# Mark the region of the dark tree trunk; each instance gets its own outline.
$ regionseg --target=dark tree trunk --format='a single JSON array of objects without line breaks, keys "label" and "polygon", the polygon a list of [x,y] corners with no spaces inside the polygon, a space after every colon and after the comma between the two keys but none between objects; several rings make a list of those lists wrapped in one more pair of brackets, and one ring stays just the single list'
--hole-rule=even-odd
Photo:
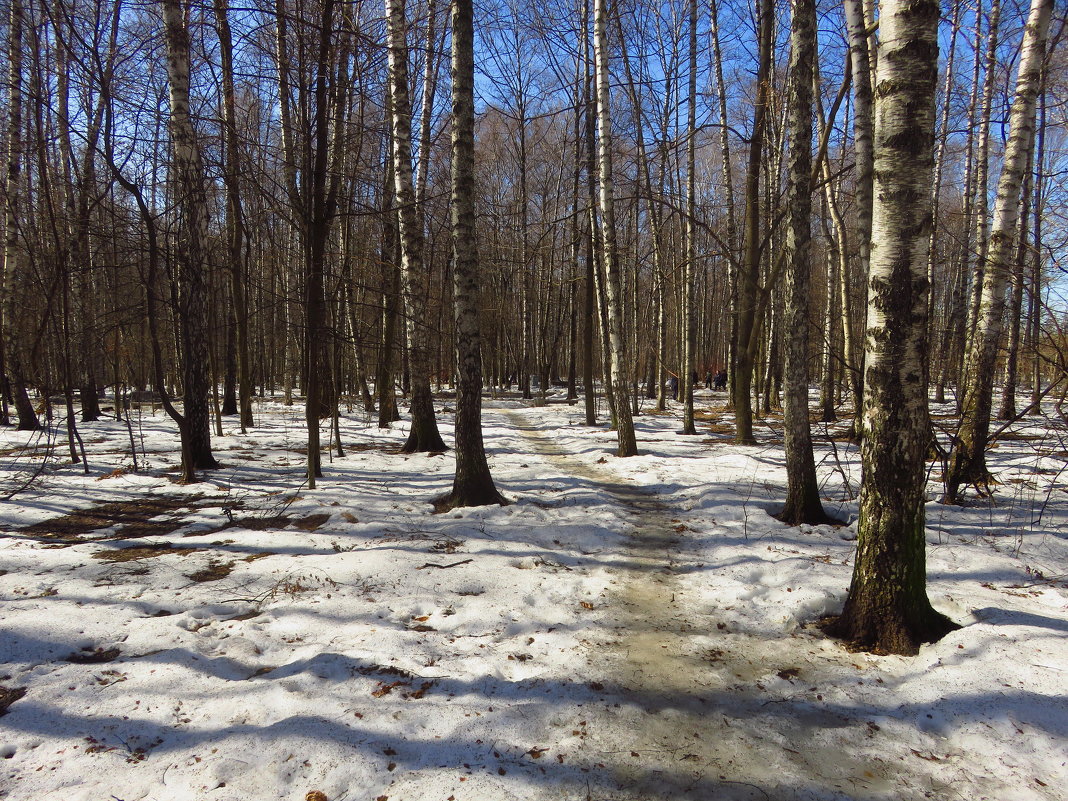
[{"label": "dark tree trunk", "polygon": [[784,421],[786,461],[788,481],[786,503],[779,519],[791,525],[824,523],[827,519],[819,495],[812,446],[808,404],[809,369],[808,364],[811,254],[811,191],[813,111],[812,90],[813,64],[816,58],[816,0],[793,0],[791,25],[791,48],[788,105],[790,145],[788,172],[788,207],[786,304]]},{"label": "dark tree trunk", "polygon": [[453,259],[453,297],[456,338],[457,387],[455,429],[456,470],[452,490],[435,504],[441,509],[506,503],[493,483],[484,447],[481,419],[481,392],[483,384],[479,311],[478,255],[476,245],[474,142],[474,44],[472,0],[452,0],[452,193],[451,216]]}]

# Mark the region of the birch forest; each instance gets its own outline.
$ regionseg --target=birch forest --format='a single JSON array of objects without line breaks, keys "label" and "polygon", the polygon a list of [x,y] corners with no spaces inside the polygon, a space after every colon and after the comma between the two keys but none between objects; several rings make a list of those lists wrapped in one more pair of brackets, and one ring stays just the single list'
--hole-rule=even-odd
[{"label": "birch forest", "polygon": [[230,799],[544,801],[1060,799],[1067,782],[1068,560],[1068,4],[1059,0],[0,0],[0,215],[0,756],[0,798]]},{"label": "birch forest", "polygon": [[[100,415],[99,392],[184,397],[190,465],[211,467],[210,418],[231,414],[253,427],[252,397],[307,398],[309,424],[353,403],[394,415],[390,386],[427,400],[431,388],[455,387],[450,174],[450,9],[437,1],[380,4],[334,0],[230,4],[10,0],[5,17],[3,363],[3,418],[25,430],[64,416],[71,431]],[[484,4],[475,9],[474,233],[479,261],[474,292],[482,323],[481,354],[486,385],[532,398],[559,384],[575,399],[588,388],[607,387],[614,420],[664,408],[670,380],[685,401],[711,375],[727,370],[739,442],[752,441],[752,418],[778,411],[794,387],[812,385],[814,414],[827,421],[860,409],[871,238],[873,95],[879,32],[871,3],[819,3],[802,35],[808,49],[791,62],[791,24],[806,4],[590,3],[563,5]],[[1029,403],[1065,392],[1065,79],[1063,13],[1045,24],[1048,39],[1026,76],[1034,108],[1028,120],[1011,118],[1017,71],[1026,56],[1026,3],[953,1],[940,8],[927,298],[928,384],[934,397],[986,408],[955,462],[954,487],[980,478],[989,421],[1010,419]],[[789,98],[792,77],[803,70],[808,110],[795,128]],[[787,255],[800,246],[808,253],[802,281],[794,290]],[[790,171],[803,151],[810,180]],[[592,390],[585,395],[590,423],[599,413]],[[801,228],[811,243],[793,244]]]}]

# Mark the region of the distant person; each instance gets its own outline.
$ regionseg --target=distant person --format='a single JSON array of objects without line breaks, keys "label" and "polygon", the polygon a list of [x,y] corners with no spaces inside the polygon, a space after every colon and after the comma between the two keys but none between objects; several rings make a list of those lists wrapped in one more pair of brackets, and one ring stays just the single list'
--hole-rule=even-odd
[{"label": "distant person", "polygon": [[710,370],[706,372],[704,383],[706,389],[712,390],[713,384],[714,378],[713,374]]},{"label": "distant person", "polygon": [[713,385],[714,389],[719,390],[725,389],[727,385],[728,375],[726,369],[721,369],[716,374],[713,380]]},{"label": "distant person", "polygon": [[667,386],[673,400],[678,400],[678,379],[675,375],[670,375],[667,380]]}]

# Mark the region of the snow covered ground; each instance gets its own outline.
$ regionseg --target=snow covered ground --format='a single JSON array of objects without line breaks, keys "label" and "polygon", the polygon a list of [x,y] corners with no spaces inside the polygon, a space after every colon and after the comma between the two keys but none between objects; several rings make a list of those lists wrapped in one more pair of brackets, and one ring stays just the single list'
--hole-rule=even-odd
[{"label": "snow covered ground", "polygon": [[[484,416],[492,473],[511,505],[434,514],[429,502],[452,484],[452,455],[398,455],[405,424],[382,432],[358,410],[343,419],[344,458],[324,459],[325,477],[314,492],[303,487],[303,410],[268,401],[256,403],[257,427],[243,436],[230,418],[215,450],[224,466],[198,485],[177,485],[177,435],[164,414],[145,409],[132,430],[144,467],[133,473],[127,426],[111,419],[83,426],[91,473],[55,462],[0,508],[0,702],[0,798],[69,801],[208,799],[223,801],[502,801],[506,799],[949,799],[1027,801],[1064,799],[1068,768],[1068,431],[1046,419],[1027,418],[990,453],[999,482],[994,499],[956,508],[939,504],[935,465],[928,511],[930,597],[963,628],[911,659],[852,653],[822,637],[812,622],[840,608],[851,572],[859,467],[853,446],[820,438],[817,456],[827,510],[854,522],[848,527],[787,528],[768,515],[784,495],[783,454],[775,422],[759,431],[760,447],[732,446],[714,411],[695,437],[680,436],[678,413],[637,417],[640,457],[615,459],[613,432],[583,427],[581,407],[488,399]],[[25,485],[39,465],[47,436],[0,431],[0,493]],[[447,402],[439,420],[447,438],[452,426]],[[724,397],[701,392],[699,409]]]}]

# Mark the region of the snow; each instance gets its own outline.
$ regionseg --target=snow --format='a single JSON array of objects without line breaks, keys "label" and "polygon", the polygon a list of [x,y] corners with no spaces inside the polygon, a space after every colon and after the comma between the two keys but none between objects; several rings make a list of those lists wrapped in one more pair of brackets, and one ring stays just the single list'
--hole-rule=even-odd
[{"label": "snow", "polygon": [[[927,511],[929,592],[933,604],[964,627],[911,658],[852,653],[823,637],[813,623],[841,607],[851,570],[860,471],[855,447],[818,437],[816,454],[826,508],[852,525],[787,528],[769,515],[785,494],[781,426],[769,419],[757,447],[736,447],[722,434],[679,435],[681,409],[636,417],[641,456],[615,459],[613,431],[584,427],[581,406],[534,406],[503,397],[484,404],[486,443],[494,478],[511,505],[434,514],[429,502],[452,485],[452,455],[399,455],[405,425],[382,431],[357,409],[341,420],[345,458],[324,456],[324,477],[314,491],[304,485],[302,409],[267,400],[256,402],[257,426],[243,436],[229,417],[214,444],[223,466],[197,485],[178,485],[176,430],[162,412],[135,414],[133,431],[143,469],[133,473],[125,422],[83,424],[91,473],[63,462],[65,444],[27,488],[0,505],[0,686],[26,689],[0,720],[0,798],[42,801],[302,799],[317,790],[330,801],[561,799],[1061,799],[1068,782],[1068,511],[1065,428],[1050,418],[1026,418],[991,452],[995,497],[959,507],[940,504],[933,474]],[[38,470],[47,436],[0,431],[0,490],[10,494]],[[106,504],[147,503],[117,523],[107,519],[60,531],[46,521]],[[715,422],[722,393],[701,392],[697,404]],[[438,420],[448,440],[452,425],[447,403]]]}]

